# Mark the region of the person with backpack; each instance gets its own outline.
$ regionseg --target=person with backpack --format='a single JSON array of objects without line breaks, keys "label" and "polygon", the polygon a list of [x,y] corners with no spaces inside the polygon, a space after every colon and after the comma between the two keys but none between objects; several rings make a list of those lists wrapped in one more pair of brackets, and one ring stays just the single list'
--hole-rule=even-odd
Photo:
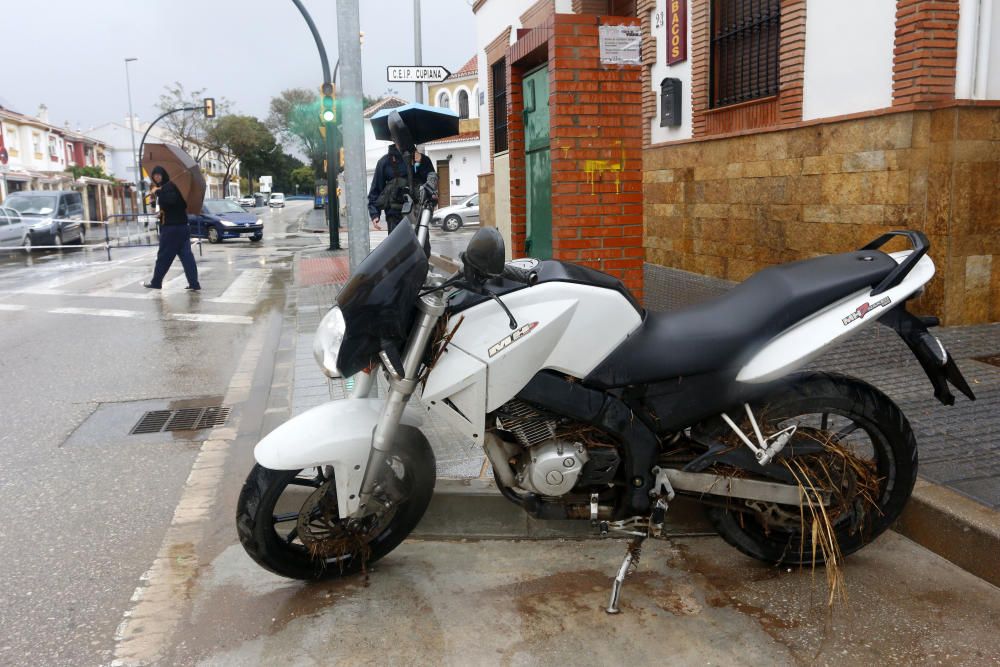
[{"label": "person with backpack", "polygon": [[[388,224],[388,232],[392,232],[403,217],[402,211],[407,185],[406,167],[402,155],[394,144],[389,146],[387,154],[380,158],[375,168],[368,198],[369,215],[376,230],[381,229],[379,222],[383,210]],[[432,161],[418,148],[414,153],[414,173],[413,184],[415,189],[424,184],[429,174],[434,172]]]}]

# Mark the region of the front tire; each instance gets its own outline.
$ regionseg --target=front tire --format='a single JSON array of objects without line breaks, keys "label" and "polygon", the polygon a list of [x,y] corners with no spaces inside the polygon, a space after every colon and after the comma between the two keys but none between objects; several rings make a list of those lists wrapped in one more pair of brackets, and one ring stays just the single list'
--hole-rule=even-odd
[{"label": "front tire", "polygon": [[259,233],[258,234],[254,234],[250,237],[250,241],[253,242],[260,242],[262,239],[263,235]]},{"label": "front tire", "polygon": [[442,222],[441,226],[443,231],[454,232],[462,227],[462,221],[460,217],[456,215],[448,215]]},{"label": "front tire", "polygon": [[[325,506],[327,512],[336,508],[336,486],[331,482],[332,471],[321,468],[302,470],[272,470],[256,464],[245,483],[239,498],[237,512],[237,528],[241,543],[251,558],[264,568],[279,575],[295,579],[316,580],[337,578],[359,572],[397,547],[420,521],[431,499],[436,478],[434,454],[422,433],[413,427],[401,426],[387,469],[404,493],[405,498],[383,514],[368,516],[356,524],[336,518],[326,528],[341,531],[327,539],[330,548],[298,534],[304,518],[308,527],[323,517],[311,518]],[[324,555],[316,557],[317,546],[324,547]],[[317,505],[316,494],[322,495]]]},{"label": "front tire", "polygon": [[210,243],[215,244],[221,243],[223,239],[222,235],[218,228],[213,226],[208,229],[208,239]]},{"label": "front tire", "polygon": [[[823,453],[796,457],[792,460],[827,471],[816,476],[838,481],[839,485],[827,485],[836,500],[828,511],[840,554],[846,556],[871,542],[898,518],[911,494],[917,474],[917,446],[910,425],[900,409],[883,393],[860,380],[836,374],[810,373],[798,376],[793,384],[753,406],[764,433],[771,433],[794,422],[800,426],[788,447],[801,437],[825,443]],[[747,555],[774,564],[800,565],[825,562],[826,556],[820,547],[814,553],[809,511],[756,502],[753,511],[737,511],[728,507],[710,507],[707,514],[718,534],[728,543]],[[866,491],[856,469],[846,463],[850,459],[837,459],[831,444],[851,452],[853,462],[867,461],[873,473]]]}]

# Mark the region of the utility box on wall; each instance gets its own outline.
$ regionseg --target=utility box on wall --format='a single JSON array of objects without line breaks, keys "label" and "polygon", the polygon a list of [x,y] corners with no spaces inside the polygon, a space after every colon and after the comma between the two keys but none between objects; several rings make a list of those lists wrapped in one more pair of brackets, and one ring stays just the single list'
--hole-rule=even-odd
[{"label": "utility box on wall", "polygon": [[666,78],[661,81],[660,102],[660,127],[676,127],[681,125],[681,83],[680,79],[674,78]]}]

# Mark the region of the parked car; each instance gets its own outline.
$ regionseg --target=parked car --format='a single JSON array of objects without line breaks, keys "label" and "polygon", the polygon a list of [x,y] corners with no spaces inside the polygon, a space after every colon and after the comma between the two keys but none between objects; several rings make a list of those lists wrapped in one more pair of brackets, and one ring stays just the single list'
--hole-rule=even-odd
[{"label": "parked car", "polygon": [[202,213],[197,215],[193,214],[188,214],[189,229],[193,236],[207,237],[210,243],[220,243],[229,238],[237,238],[241,236],[249,236],[251,241],[256,242],[261,240],[263,236],[263,225],[262,220],[252,213],[246,211],[236,203],[225,199],[206,199],[203,205]]},{"label": "parked car", "polygon": [[473,224],[479,224],[479,197],[478,193],[454,205],[442,208],[435,211],[431,221],[432,225],[440,226],[443,231],[453,232],[466,225]]},{"label": "parked car", "polygon": [[4,207],[16,210],[29,226],[29,243],[33,245],[55,245],[60,246],[68,242],[76,242],[82,245],[86,239],[83,224],[83,205],[81,193],[73,191],[19,191],[10,194],[4,202]]},{"label": "parked car", "polygon": [[251,195],[244,195],[238,199],[237,203],[241,206],[246,207],[255,207],[256,203],[255,197]]},{"label": "parked car", "polygon": [[282,193],[276,192],[271,194],[268,201],[268,205],[271,207],[285,207],[285,195]]},{"label": "parked car", "polygon": [[12,208],[0,207],[0,246],[7,247],[12,247],[23,246],[30,249],[31,243],[31,237],[29,233],[29,226],[18,211]]}]

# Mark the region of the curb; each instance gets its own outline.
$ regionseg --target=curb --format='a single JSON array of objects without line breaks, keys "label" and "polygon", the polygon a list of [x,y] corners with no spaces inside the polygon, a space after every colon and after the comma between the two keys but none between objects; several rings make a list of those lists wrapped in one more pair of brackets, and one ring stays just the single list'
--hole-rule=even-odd
[{"label": "curb", "polygon": [[[532,517],[519,507],[502,496],[491,479],[456,479],[438,478],[431,502],[424,516],[412,533],[413,537],[445,539],[602,539],[596,530],[585,520],[539,520]],[[678,499],[671,503],[664,528],[665,534],[672,536],[715,535],[699,504],[683,499]]]},{"label": "curb", "polygon": [[[1000,514],[945,487],[918,479],[911,498],[893,530],[970,573],[996,586],[1000,586]],[[535,519],[503,497],[491,479],[457,479],[439,478],[429,507],[413,533],[413,537],[429,539],[602,539],[588,521],[575,520],[547,521]],[[698,503],[679,497],[671,504],[665,525],[665,535],[675,536],[716,535]]]},{"label": "curb", "polygon": [[974,575],[996,586],[1000,586],[1000,513],[940,485],[918,479],[910,500],[894,528],[899,533]]}]

